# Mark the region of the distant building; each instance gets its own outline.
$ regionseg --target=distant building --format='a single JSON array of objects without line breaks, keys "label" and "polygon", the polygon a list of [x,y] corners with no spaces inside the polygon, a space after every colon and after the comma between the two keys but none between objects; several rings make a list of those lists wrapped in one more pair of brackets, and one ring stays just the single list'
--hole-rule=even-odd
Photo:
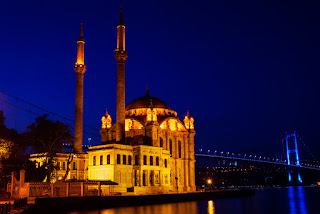
[{"label": "distant building", "polygon": [[[76,152],[70,164],[70,171],[67,177],[69,179],[103,181],[111,180],[119,184],[113,188],[115,192],[125,192],[132,188],[135,194],[146,194],[163,193],[171,191],[195,191],[195,171],[194,138],[195,134],[194,125],[194,120],[188,113],[183,122],[179,120],[176,112],[160,99],[150,96],[148,88],[145,95],[134,100],[125,108],[125,63],[127,56],[125,49],[125,28],[121,8],[120,21],[118,25],[117,48],[114,52],[118,67],[117,92],[117,108],[116,123],[112,124],[112,119],[108,112],[102,117],[102,127],[100,131],[102,141],[102,145],[89,147],[88,153],[82,153],[82,135],[83,97],[83,76],[86,69],[84,62],[84,40],[82,36],[82,28],[78,42],[78,55],[75,70],[77,74],[77,86],[76,103],[75,148]],[[57,161],[58,169],[55,174],[57,180],[61,179],[66,173],[68,159],[70,154],[57,154]],[[29,158],[40,163],[44,161],[44,156],[40,154],[34,154]]]}]

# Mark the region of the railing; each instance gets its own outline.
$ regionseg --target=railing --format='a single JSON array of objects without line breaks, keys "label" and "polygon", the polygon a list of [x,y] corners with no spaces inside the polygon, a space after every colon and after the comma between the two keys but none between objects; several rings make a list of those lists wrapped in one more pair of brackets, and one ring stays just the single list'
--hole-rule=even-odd
[{"label": "railing", "polygon": [[84,184],[84,196],[98,196],[98,182],[87,182],[85,183]]},{"label": "railing", "polygon": [[0,207],[0,213],[2,214],[6,214],[10,212],[11,210],[11,203],[9,202],[10,203],[1,204]]},{"label": "railing", "polygon": [[267,158],[259,156],[260,157],[250,155],[248,156],[244,155],[244,157],[243,158],[241,154],[237,154],[239,155],[237,156],[232,153],[230,156],[227,152],[225,157],[225,155],[222,155],[223,152],[220,152],[221,154],[200,154],[202,153],[195,154],[196,157],[211,158],[223,159],[228,160],[240,161],[255,162],[273,164],[278,165],[282,165],[286,166],[303,168],[308,169],[316,170],[320,170],[320,166],[314,165],[305,164],[301,163],[300,165],[294,165],[297,163],[294,163],[290,165],[288,165],[286,161],[283,161],[278,159],[274,160],[270,160],[270,158]]},{"label": "railing", "polygon": [[[67,182],[59,181],[55,183],[25,183],[23,187],[18,187],[24,190],[17,189],[15,198],[20,197],[33,197],[31,198],[40,197],[71,197],[75,196],[78,197],[85,196],[89,196],[110,195],[111,190],[110,185],[104,185],[97,181],[85,182]],[[9,192],[10,190],[11,183],[7,183],[8,188]],[[15,202],[19,204],[21,202]],[[22,193],[22,195],[18,195]]]},{"label": "railing", "polygon": [[52,184],[48,183],[30,183],[29,190],[29,197],[34,197],[47,196],[51,195],[51,190],[50,185]]},{"label": "railing", "polygon": [[13,206],[14,209],[18,209],[25,206],[26,204],[27,206],[27,200],[28,202],[27,198],[28,197],[24,198],[23,198],[15,200]]}]

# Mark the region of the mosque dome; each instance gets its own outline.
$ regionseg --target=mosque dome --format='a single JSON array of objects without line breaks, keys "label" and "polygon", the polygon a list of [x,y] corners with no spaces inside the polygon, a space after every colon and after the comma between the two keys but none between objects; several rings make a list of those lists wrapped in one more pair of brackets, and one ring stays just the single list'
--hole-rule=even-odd
[{"label": "mosque dome", "polygon": [[149,108],[152,102],[152,107],[155,108],[159,108],[171,110],[167,104],[163,101],[155,97],[151,97],[149,94],[148,90],[147,89],[145,96],[141,97],[138,98],[129,103],[127,107],[126,106],[126,110],[136,109],[143,108]]}]

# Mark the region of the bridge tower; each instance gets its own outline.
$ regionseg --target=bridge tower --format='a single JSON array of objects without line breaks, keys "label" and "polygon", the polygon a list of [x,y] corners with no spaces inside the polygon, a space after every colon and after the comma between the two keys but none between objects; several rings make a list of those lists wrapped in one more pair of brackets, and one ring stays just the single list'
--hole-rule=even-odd
[{"label": "bridge tower", "polygon": [[[293,165],[300,166],[299,153],[298,155],[297,139],[296,132],[292,133],[294,134],[286,134],[286,146],[287,164],[289,165]],[[289,185],[291,184],[292,177],[290,169],[288,173]],[[300,184],[302,183],[301,174],[300,176],[300,171],[298,171],[298,180]],[[289,145],[289,140],[292,136],[294,138],[294,142]],[[291,157],[295,158],[296,163],[290,158],[290,154],[296,154],[293,156],[291,155]]]}]

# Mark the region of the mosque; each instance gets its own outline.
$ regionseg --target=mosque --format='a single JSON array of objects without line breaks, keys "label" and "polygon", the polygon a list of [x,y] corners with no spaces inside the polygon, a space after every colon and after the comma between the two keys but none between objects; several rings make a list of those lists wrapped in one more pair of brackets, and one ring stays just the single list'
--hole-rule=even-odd
[{"label": "mosque", "polygon": [[[188,113],[181,122],[177,116],[177,112],[173,110],[164,102],[156,97],[152,97],[147,89],[145,95],[134,100],[125,107],[125,62],[128,55],[125,48],[125,25],[123,21],[122,7],[120,13],[120,20],[117,27],[117,47],[114,53],[117,63],[117,93],[116,122],[112,125],[112,118],[107,111],[101,120],[102,124],[100,132],[101,136],[101,145],[90,147],[86,153],[82,151],[83,105],[83,80],[86,69],[84,62],[84,40],[81,25],[80,30],[80,36],[77,42],[78,46],[77,59],[74,69],[76,73],[76,97],[75,120],[75,140],[74,147],[75,153],[70,162],[70,155],[66,153],[58,153],[56,159],[57,169],[54,176],[57,180],[64,178],[68,164],[71,168],[67,174],[68,179],[99,181],[113,181],[119,185],[114,186],[114,192],[123,192],[132,191],[136,194],[145,194],[166,193],[172,191],[181,191],[188,192],[196,190],[195,184],[194,127],[194,120]],[[41,163],[46,159],[40,154],[32,154],[29,159]]]}]

